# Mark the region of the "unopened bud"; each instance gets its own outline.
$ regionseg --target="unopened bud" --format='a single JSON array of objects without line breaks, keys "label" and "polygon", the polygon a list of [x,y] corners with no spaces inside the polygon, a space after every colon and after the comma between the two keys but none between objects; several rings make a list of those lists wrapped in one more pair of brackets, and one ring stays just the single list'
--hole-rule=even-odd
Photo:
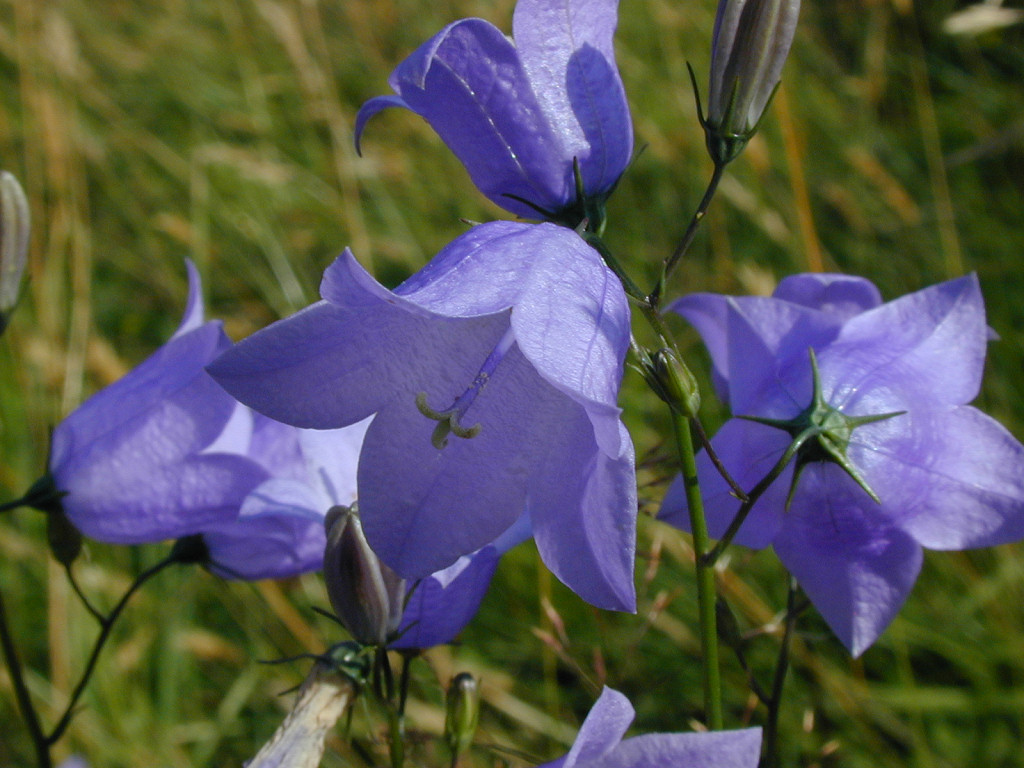
[{"label": "unopened bud", "polygon": [[51,552],[56,560],[63,565],[68,566],[77,558],[81,551],[83,539],[82,535],[69,520],[62,510],[57,510],[48,514],[47,519],[47,538]]},{"label": "unopened bud", "polygon": [[453,678],[448,689],[446,703],[445,737],[455,759],[470,746],[473,740],[478,724],[480,699],[478,682],[471,674],[463,672]]},{"label": "unopened bud", "polygon": [[401,622],[406,583],[386,565],[382,564],[366,542],[355,504],[350,507],[337,506],[330,509],[325,519],[327,539],[324,561],[324,576],[329,599],[337,617],[357,642],[367,645],[383,645],[395,634]]},{"label": "unopened bud", "polygon": [[8,313],[16,304],[26,263],[29,238],[29,207],[24,193],[17,179],[11,174],[5,171],[0,171],[0,333],[6,325]]},{"label": "unopened bud", "polygon": [[689,418],[695,417],[699,411],[701,401],[699,387],[693,374],[669,348],[663,348],[654,353],[651,358],[654,389],[657,394],[676,411]]},{"label": "unopened bud", "polygon": [[708,149],[716,164],[724,165],[737,157],[754,132],[781,78],[781,72],[789,51],[795,31],[800,5],[799,0],[719,0],[713,38],[707,117],[704,123]]}]

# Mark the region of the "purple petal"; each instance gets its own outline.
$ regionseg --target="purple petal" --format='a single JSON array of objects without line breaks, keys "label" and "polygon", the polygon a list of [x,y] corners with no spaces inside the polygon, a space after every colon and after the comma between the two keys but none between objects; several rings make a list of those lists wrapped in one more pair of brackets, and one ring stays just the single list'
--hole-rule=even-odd
[{"label": "purple petal", "polygon": [[704,733],[670,733],[648,734],[625,740],[602,759],[586,764],[585,768],[659,768],[673,766],[689,768],[756,768],[759,762],[761,745],[761,728],[751,728],[743,730],[723,731]]},{"label": "purple petal", "polygon": [[571,230],[551,224],[529,225],[510,222],[495,222],[475,227],[445,248],[428,266],[395,291],[420,307],[445,315],[465,317],[499,312],[511,307],[516,340],[526,357],[549,383],[586,406],[603,450],[615,457],[619,452],[617,396],[630,335],[630,310],[619,279],[602,263],[599,255]]},{"label": "purple petal", "polygon": [[[745,420],[734,419],[727,422],[711,441],[716,453],[731,475],[744,491],[750,491],[771,469],[781,457],[789,444],[789,436],[783,431]],[[753,548],[762,548],[771,543],[785,521],[784,507],[793,472],[791,464],[755,504],[735,539],[736,543]],[[705,453],[698,454],[698,473],[709,533],[712,538],[721,538],[739,510],[740,502]],[[690,531],[689,513],[684,488],[680,478],[675,478],[662,503],[659,518],[684,531]]]},{"label": "purple petal", "polygon": [[566,162],[558,135],[549,127],[512,42],[494,26],[479,19],[466,19],[449,25],[405,60],[390,77],[392,87],[410,109],[425,118],[467,169],[478,188],[496,204],[518,215],[535,219],[537,211],[510,198],[510,194],[552,211],[561,207],[567,199],[565,172]]},{"label": "purple petal", "polygon": [[634,559],[637,506],[635,465],[631,440],[624,426],[619,422],[623,455],[613,458],[598,450],[582,413],[575,422],[563,425],[556,434],[548,435],[547,456],[540,460],[540,470],[531,481],[528,502],[538,549],[545,564],[563,582],[587,602],[608,610],[635,611]]},{"label": "purple petal", "polygon": [[713,386],[720,399],[724,402],[729,402],[728,378],[729,372],[728,337],[727,329],[730,297],[719,294],[705,293],[696,293],[685,296],[669,305],[667,309],[683,316],[699,333],[711,359]]},{"label": "purple petal", "polygon": [[354,143],[357,154],[361,154],[361,136],[367,122],[374,116],[387,108],[396,107],[411,108],[397,95],[385,95],[370,99],[362,105],[356,117],[354,131]]},{"label": "purple petal", "polygon": [[203,324],[204,316],[201,281],[198,271],[194,264],[189,258],[185,262],[189,284],[189,290],[185,313],[177,330],[172,338],[180,336],[199,327]]},{"label": "purple petal", "polygon": [[62,422],[54,432],[51,469],[59,488],[67,493],[62,504],[74,524],[86,535],[99,540],[128,544],[168,539],[196,533],[205,526],[234,518],[245,494],[266,477],[260,466],[239,456],[198,455],[223,429],[237,406],[201,368],[228,342],[217,324],[209,323],[175,338],[121,380],[93,396]]},{"label": "purple petal", "polygon": [[971,275],[916,292],[854,317],[845,325],[839,338],[819,357],[826,394],[832,405],[854,414],[887,412],[902,402],[905,408],[927,405],[959,405],[969,403],[979,392],[987,341],[984,306],[976,276]]},{"label": "purple petal", "polygon": [[301,430],[274,420],[250,410],[253,418],[253,428],[249,443],[242,452],[250,458],[256,461],[276,478],[304,481],[309,478],[300,440]]},{"label": "purple petal", "polygon": [[51,467],[55,475],[84,451],[96,450],[97,443],[116,444],[127,433],[144,425],[151,409],[168,399],[177,398],[182,410],[189,414],[181,428],[173,431],[176,439],[181,452],[197,451],[213,442],[226,424],[236,405],[203,373],[203,366],[231,344],[217,323],[210,322],[195,330],[174,338],[121,379],[92,396],[68,416],[54,431],[51,459]]},{"label": "purple petal", "polygon": [[378,284],[347,251],[326,270],[321,291],[326,299],[247,338],[218,358],[209,368],[211,374],[229,393],[254,409],[280,421],[302,427],[333,429],[358,422],[384,407],[394,397],[425,389],[430,381],[442,386],[454,376],[461,380],[454,386],[465,387],[477,371],[459,368],[458,361],[474,357],[483,360],[508,326],[505,317],[485,317],[474,320],[450,319],[437,316],[391,293]]},{"label": "purple petal", "polygon": [[224,578],[249,580],[284,579],[322,568],[324,551],[326,544],[322,514],[300,513],[267,509],[256,511],[251,508],[233,522],[212,528],[204,532],[203,539],[209,551],[211,570]]},{"label": "purple petal", "polygon": [[730,300],[727,325],[728,340],[730,404],[733,414],[789,418],[801,412],[811,401],[811,386],[810,349],[821,349],[833,341],[840,329],[840,322],[829,315],[797,305],[768,298],[749,297],[741,301],[737,299]]},{"label": "purple petal", "polygon": [[800,584],[824,619],[854,656],[858,656],[875,641],[896,615],[914,584],[922,562],[921,546],[906,533],[890,525],[879,508],[836,464],[816,464],[808,467],[801,476],[800,489],[786,518],[786,523],[774,541],[776,553]]},{"label": "purple petal", "polygon": [[964,406],[947,410],[919,412],[860,428],[855,433],[849,456],[864,472],[873,489],[881,496],[890,519],[927,548],[954,550],[1007,543],[1024,538],[1024,477],[1019,468],[1024,465],[1024,446],[994,420],[972,407]]},{"label": "purple petal", "polygon": [[[795,416],[810,400],[810,379],[809,348],[820,349],[830,343],[838,334],[841,326],[840,318],[798,304],[767,297],[726,297],[713,294],[695,294],[684,298],[669,306],[694,325],[701,334],[712,357],[716,387],[721,394],[727,394],[733,413],[783,417]],[[795,363],[807,374],[794,382],[791,369]]]},{"label": "purple petal", "polygon": [[411,593],[404,611],[398,639],[388,647],[395,648],[428,648],[451,642],[475,615],[493,577],[500,555],[492,544],[474,553],[460,558],[450,567],[423,579],[410,587]]},{"label": "purple petal", "polygon": [[[407,579],[427,576],[452,564],[456,559],[493,541],[520,516],[540,457],[545,455],[553,429],[560,430],[565,411],[575,405],[540,379],[515,346],[511,349],[468,413],[482,427],[478,435],[467,440],[453,435],[441,451],[431,445],[431,433],[437,424],[420,413],[412,396],[397,400],[375,417],[367,432],[359,464],[360,512],[367,540],[383,561]],[[475,373],[444,389],[443,382],[425,382],[428,402],[443,409],[459,395]]]},{"label": "purple petal", "polygon": [[882,303],[881,296],[876,286],[864,278],[839,274],[805,273],[786,277],[781,280],[772,295],[776,299],[787,301],[821,311],[832,316],[842,322],[858,314],[878,306]]},{"label": "purple petal", "polygon": [[574,768],[577,764],[581,768],[609,753],[619,744],[635,715],[633,707],[624,695],[606,686],[588,714],[569,753],[562,760],[562,768]]},{"label": "purple petal", "polygon": [[307,483],[323,489],[325,498],[333,505],[350,506],[357,498],[356,475],[359,455],[370,420],[368,419],[354,425],[336,430],[300,430],[299,439],[306,468]]},{"label": "purple petal", "polygon": [[62,502],[68,517],[83,534],[96,540],[127,545],[161,541],[194,534],[216,524],[234,520],[245,495],[266,477],[262,469],[247,459],[222,454],[184,458],[171,438],[161,437],[162,428],[170,429],[188,416],[177,409],[161,409],[161,413],[148,422],[147,431],[126,437],[116,448],[84,458],[72,472],[57,474],[58,487],[67,492]]},{"label": "purple petal", "polygon": [[522,64],[543,111],[563,146],[563,164],[566,168],[566,187],[562,200],[572,199],[571,160],[579,159],[586,193],[597,194],[613,186],[629,163],[633,144],[632,127],[624,90],[615,62],[613,37],[617,22],[617,0],[518,0],[513,17],[513,34]]}]

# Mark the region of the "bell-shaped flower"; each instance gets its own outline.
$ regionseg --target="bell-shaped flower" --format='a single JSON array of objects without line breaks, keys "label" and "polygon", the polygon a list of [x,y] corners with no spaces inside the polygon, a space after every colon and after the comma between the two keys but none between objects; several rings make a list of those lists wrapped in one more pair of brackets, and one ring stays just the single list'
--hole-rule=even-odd
[{"label": "bell-shaped flower", "polygon": [[635,715],[633,707],[623,694],[606,687],[584,721],[571,749],[566,755],[538,768],[666,768],[672,766],[691,768],[755,768],[759,762],[761,743],[761,728],[697,733],[662,733],[642,735],[622,740]]},{"label": "bell-shaped flower", "polygon": [[[970,275],[882,304],[876,287],[863,279],[831,275],[799,275],[782,280],[772,297],[729,297],[702,293],[686,297],[672,306],[699,330],[710,352],[718,384],[736,418],[726,423],[711,443],[739,486],[748,491],[778,463],[799,431],[807,438],[795,457],[752,508],[734,541],[755,548],[771,545],[843,643],[857,656],[872,644],[899,611],[920,571],[923,548],[951,550],[988,546],[1024,539],[1024,447],[996,422],[968,404],[979,392],[988,336],[978,279]],[[721,476],[702,454],[698,467],[711,536],[721,537],[741,506]],[[660,515],[678,527],[688,528],[684,491],[677,479],[666,496]]]},{"label": "bell-shaped flower", "polygon": [[190,291],[186,314],[177,332],[158,351],[118,381],[90,397],[54,429],[47,481],[64,513],[77,529],[92,539],[120,544],[137,544],[189,536],[209,527],[235,519],[244,496],[267,476],[265,470],[245,456],[207,451],[224,429],[237,405],[204,370],[207,364],[231,345],[218,322],[203,322],[199,278],[193,264],[188,264]]},{"label": "bell-shaped flower", "polygon": [[518,0],[513,17],[513,41],[488,22],[473,18],[455,21],[421,46],[392,73],[389,81],[396,95],[376,97],[364,104],[356,119],[356,145],[369,118],[388,107],[405,107],[425,118],[463,163],[478,188],[497,205],[525,218],[548,218],[575,226],[586,216],[595,230],[603,219],[603,204],[630,161],[633,145],[632,126],[623,86],[615,63],[613,41],[619,0]]},{"label": "bell-shaped flower", "polygon": [[356,497],[356,468],[359,452],[368,422],[363,422],[341,429],[320,431],[300,429],[279,423],[239,405],[231,422],[210,450],[243,455],[263,467],[269,476],[243,499],[236,519],[203,529],[202,538],[207,553],[206,562],[211,571],[223,577],[250,580],[286,578],[322,569],[326,541],[324,527],[325,516],[331,507],[352,504]]},{"label": "bell-shaped flower", "polygon": [[494,541],[527,510],[542,558],[555,574],[583,598],[601,607],[633,611],[636,486],[632,444],[615,406],[630,333],[628,304],[619,280],[575,232],[555,225],[494,222],[476,227],[451,243],[425,268],[391,292],[372,279],[347,251],[326,271],[321,288],[322,301],[246,339],[219,358],[208,370],[231,394],[269,417],[303,427],[333,429],[376,414],[367,432],[358,468],[360,514],[367,538],[381,559],[406,579],[424,578]]}]

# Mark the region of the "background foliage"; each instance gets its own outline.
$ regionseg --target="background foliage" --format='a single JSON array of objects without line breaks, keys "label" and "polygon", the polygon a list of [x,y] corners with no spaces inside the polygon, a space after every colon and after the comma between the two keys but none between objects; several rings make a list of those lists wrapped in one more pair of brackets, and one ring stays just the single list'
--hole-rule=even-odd
[{"label": "background foliage", "polygon": [[[322,268],[346,245],[387,284],[397,284],[472,221],[499,216],[428,127],[411,114],[387,113],[370,124],[361,160],[352,150],[351,121],[362,100],[387,90],[386,75],[412,49],[452,19],[476,14],[509,30],[513,0],[0,0],[0,165],[18,175],[27,190],[34,220],[29,283],[0,350],[0,501],[19,495],[44,469],[48,428],[90,393],[118,378],[173,332],[186,296],[183,257],[195,259],[204,276],[209,309],[236,339],[312,301]],[[999,342],[992,344],[986,388],[979,405],[1024,438],[1024,291],[1022,207],[1024,200],[1024,26],[951,36],[943,24],[963,4],[944,0],[807,0],[782,88],[761,133],[730,170],[674,290],[768,291],[781,274],[819,268],[865,274],[878,282],[887,298],[973,269],[979,273]],[[1024,546],[972,553],[930,553],[908,605],[876,646],[852,662],[814,614],[803,619],[783,719],[784,763],[805,766],[1024,766]],[[637,730],[685,730],[701,708],[688,539],[649,519],[667,480],[664,414],[629,373],[623,400],[641,459],[640,611],[633,617],[592,611],[544,573],[528,546],[506,559],[480,614],[457,647],[438,649],[418,669],[411,718],[418,733],[437,733],[442,721],[438,681],[463,668],[483,676],[485,706],[479,742],[508,745],[538,760],[561,753],[604,682],[628,693],[638,708]],[[62,748],[86,755],[94,766],[239,764],[274,730],[288,701],[275,695],[302,679],[302,665],[255,665],[341,639],[309,607],[326,604],[317,576],[282,584],[225,584],[203,572],[166,572],[132,602]],[[612,200],[607,240],[646,284],[682,232],[710,172],[685,70],[688,59],[705,80],[714,1],[622,0],[618,51],[641,152]],[[0,518],[0,578],[45,716],[59,714],[96,630],[46,553],[40,516],[24,511]],[[766,674],[776,647],[786,580],[771,552],[736,551],[720,575],[721,587],[750,640],[751,663]],[[88,590],[108,606],[163,548],[128,550],[91,544],[79,573]],[[31,762],[4,671],[0,671],[0,765]],[[728,722],[760,721],[737,662],[726,655]],[[479,751],[480,765],[523,764],[512,753]],[[707,390],[705,411],[710,425],[723,415]],[[426,739],[413,758],[433,759]]]}]

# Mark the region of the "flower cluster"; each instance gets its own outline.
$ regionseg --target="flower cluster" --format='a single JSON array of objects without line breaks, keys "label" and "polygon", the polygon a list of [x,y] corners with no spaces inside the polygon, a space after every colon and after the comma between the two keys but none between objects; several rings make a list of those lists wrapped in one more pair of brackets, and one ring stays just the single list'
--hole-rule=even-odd
[{"label": "flower cluster", "polygon": [[[771,298],[694,294],[672,305],[699,330],[711,355],[717,387],[735,415],[711,441],[716,452],[741,488],[749,489],[770,472],[796,437],[805,439],[794,460],[752,508],[735,541],[757,549],[770,543],[844,644],[856,655],[871,645],[900,609],[921,567],[922,547],[950,550],[994,545],[1024,538],[1024,447],[994,420],[967,404],[978,395],[989,334],[977,278],[968,275],[883,304],[876,287],[864,279],[834,275],[798,275],[782,280]],[[699,472],[712,536],[722,536],[740,507],[727,483],[704,456]],[[661,516],[679,527],[688,528],[683,489],[677,480],[664,499]]]},{"label": "flower cluster", "polygon": [[[199,561],[221,577],[246,580],[279,579],[321,569],[325,558],[327,512],[356,502],[356,466],[369,420],[334,430],[303,429],[277,422],[238,403],[210,378],[204,367],[231,346],[217,321],[204,322],[198,272],[188,263],[190,290],[186,315],[175,335],[159,350],[122,379],[94,395],[59,424],[54,433],[45,509],[52,515],[64,515],[78,531],[96,540],[120,544],[138,544],[178,538],[180,556]],[[529,536],[529,523],[520,522],[490,542],[444,569],[408,584],[395,598],[396,619],[389,636],[357,638],[405,648],[423,648],[450,642],[475,614],[502,553]]]}]

